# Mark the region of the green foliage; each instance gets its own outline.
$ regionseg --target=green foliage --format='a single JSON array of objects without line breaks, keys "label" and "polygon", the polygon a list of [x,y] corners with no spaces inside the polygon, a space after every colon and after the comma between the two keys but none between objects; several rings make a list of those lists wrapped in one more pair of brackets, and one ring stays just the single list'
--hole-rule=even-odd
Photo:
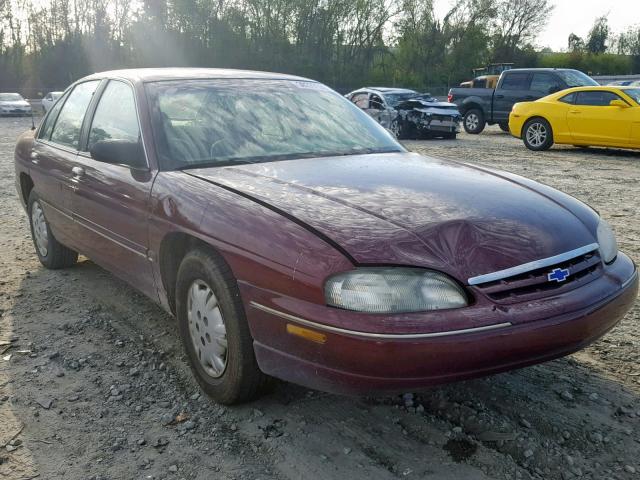
[{"label": "green foliage", "polygon": [[242,68],[284,72],[315,78],[343,91],[366,85],[406,86],[441,94],[450,86],[471,78],[472,69],[493,62],[513,62],[522,67],[548,66],[571,67],[594,73],[627,73],[640,67],[640,30],[632,29],[616,38],[615,45],[620,56],[603,53],[611,39],[605,17],[596,21],[586,42],[574,35],[570,39],[570,54],[554,54],[535,51],[532,45],[552,12],[551,0],[457,0],[443,18],[435,18],[433,0],[144,0],[0,0],[0,90],[61,89],[83,75],[106,69],[157,66],[186,66]]}]

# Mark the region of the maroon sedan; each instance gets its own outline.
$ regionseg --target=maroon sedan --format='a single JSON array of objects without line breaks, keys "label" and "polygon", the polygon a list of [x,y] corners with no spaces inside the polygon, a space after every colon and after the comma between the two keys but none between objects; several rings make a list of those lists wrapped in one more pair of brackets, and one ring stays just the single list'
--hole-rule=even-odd
[{"label": "maroon sedan", "polygon": [[80,252],[134,286],[177,316],[181,337],[193,370],[202,388],[218,402],[233,403],[255,397],[271,376],[319,389],[347,393],[400,391],[517,368],[569,354],[600,338],[622,318],[637,296],[638,276],[634,263],[618,249],[612,231],[593,209],[563,193],[513,174],[409,153],[370,117],[326,86],[303,78],[245,71],[190,69],[155,69],[106,72],[82,79],[68,89],[35,130],[20,137],[15,154],[17,189],[29,215],[36,252],[45,268],[72,267]]}]

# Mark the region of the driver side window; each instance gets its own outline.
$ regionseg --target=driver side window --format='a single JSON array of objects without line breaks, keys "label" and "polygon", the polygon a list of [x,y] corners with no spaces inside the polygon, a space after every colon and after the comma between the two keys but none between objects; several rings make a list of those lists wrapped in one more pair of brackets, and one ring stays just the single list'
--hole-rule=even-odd
[{"label": "driver side window", "polygon": [[374,94],[372,94],[370,98],[370,108],[376,110],[382,110],[384,109],[384,105],[382,100],[378,95]]},{"label": "driver side window", "polygon": [[87,148],[89,152],[97,142],[111,140],[135,143],[139,141],[140,133],[134,96],[131,87],[126,83],[112,79],[105,89],[96,110],[91,126]]}]

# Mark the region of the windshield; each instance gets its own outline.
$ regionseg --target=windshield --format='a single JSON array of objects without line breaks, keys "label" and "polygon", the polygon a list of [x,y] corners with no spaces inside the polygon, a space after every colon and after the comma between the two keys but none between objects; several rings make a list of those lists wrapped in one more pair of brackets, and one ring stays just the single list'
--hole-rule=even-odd
[{"label": "windshield", "polygon": [[632,98],[636,103],[640,104],[640,88],[631,88],[629,89],[623,89],[622,91]]},{"label": "windshield", "polygon": [[385,98],[388,104],[394,107],[398,105],[402,102],[409,99],[414,98],[419,95],[417,92],[412,92],[408,93],[389,93],[385,94]]},{"label": "windshield", "polygon": [[153,120],[162,168],[170,170],[302,158],[381,152],[404,151],[391,135],[366,114],[343,97],[321,84],[314,82],[283,80],[219,79],[158,82],[147,84],[154,110]]},{"label": "windshield", "polygon": [[588,86],[600,86],[597,82],[590,77],[583,73],[577,70],[558,70],[554,72],[562,78],[569,88],[573,87]]},{"label": "windshield", "polygon": [[7,102],[11,102],[22,101],[24,100],[22,96],[16,93],[0,93],[0,101]]},{"label": "windshield", "polygon": [[153,124],[163,169],[179,169],[302,158],[397,151],[405,151],[391,135],[367,115],[344,98],[323,85],[316,82],[280,80],[237,80],[222,79],[155,82],[146,85],[154,107]]}]

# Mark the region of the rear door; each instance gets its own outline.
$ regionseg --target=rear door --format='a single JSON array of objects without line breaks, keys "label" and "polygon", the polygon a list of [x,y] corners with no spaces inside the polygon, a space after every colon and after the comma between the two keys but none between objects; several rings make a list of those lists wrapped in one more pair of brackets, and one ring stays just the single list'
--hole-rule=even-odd
[{"label": "rear door", "polygon": [[148,209],[150,192],[155,173],[147,167],[142,167],[132,158],[112,158],[97,160],[92,157],[91,151],[100,142],[140,142],[140,150],[145,158],[134,90],[129,83],[118,80],[109,80],[101,94],[88,127],[84,145],[74,163],[79,173],[74,179],[74,193],[71,203],[73,215],[85,245],[83,249],[91,258],[151,297],[157,297],[151,269],[151,263],[147,257],[148,243]]},{"label": "rear door", "polygon": [[33,180],[37,192],[41,198],[45,215],[56,238],[62,243],[72,248],[79,249],[75,233],[70,204],[74,163],[79,146],[81,129],[87,108],[100,81],[95,80],[78,84],[50,111],[38,133],[31,156],[30,174]]},{"label": "rear door", "polygon": [[635,108],[625,108],[609,105],[612,100],[622,100],[622,98],[613,92],[596,90],[578,92],[573,106],[568,110],[567,121],[574,142],[585,145],[601,145],[624,146],[629,144]]},{"label": "rear door", "polygon": [[530,90],[531,76],[530,72],[508,71],[503,74],[502,81],[494,92],[492,121],[498,123],[507,122],[512,108],[515,103],[523,101],[533,100],[534,98]]}]

